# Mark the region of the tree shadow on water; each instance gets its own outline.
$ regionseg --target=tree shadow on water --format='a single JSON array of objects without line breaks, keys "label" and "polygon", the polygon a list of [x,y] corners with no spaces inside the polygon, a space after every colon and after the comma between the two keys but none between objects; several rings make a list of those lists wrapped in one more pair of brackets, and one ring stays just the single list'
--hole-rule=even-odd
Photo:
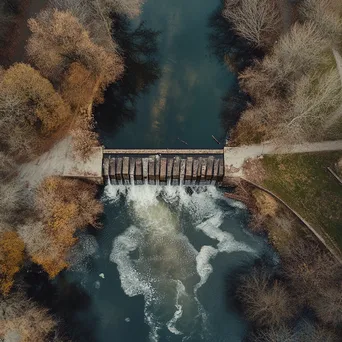
[{"label": "tree shadow on water", "polygon": [[148,91],[151,86],[160,78],[161,72],[157,59],[157,54],[158,50],[157,43],[157,39],[159,32],[146,27],[144,22],[140,23],[137,28],[133,29],[130,21],[127,17],[115,15],[113,19],[113,38],[118,45],[120,54],[124,57],[125,71],[121,79],[109,86],[105,93],[105,101],[95,109],[95,118],[99,129],[105,133],[114,133],[128,121],[134,120],[136,115],[136,104],[139,97]]},{"label": "tree shadow on water", "polygon": [[51,313],[56,316],[60,332],[67,338],[75,342],[81,342],[86,341],[93,342],[97,342],[96,329],[99,323],[99,318],[90,310],[91,304],[91,298],[80,285],[68,281],[62,272],[56,279],[50,280],[47,274],[43,271],[41,267],[33,263],[25,272],[26,273],[24,277],[27,296],[33,299],[45,307],[49,308]]},{"label": "tree shadow on water", "polygon": [[210,52],[216,56],[220,64],[225,64],[228,69],[236,76],[229,89],[227,89],[227,93],[222,99],[221,110],[220,114],[221,118],[221,123],[224,129],[229,132],[235,126],[239,119],[242,112],[246,109],[248,104],[251,100],[249,96],[240,89],[237,78],[237,74],[252,64],[254,60],[262,58],[264,54],[261,50],[254,47],[245,39],[237,35],[234,31],[231,23],[222,16],[223,1],[211,15],[208,23],[210,30],[208,48]]},{"label": "tree shadow on water", "polygon": [[255,59],[259,59],[264,56],[264,52],[251,44],[245,39],[239,36],[234,32],[232,24],[222,16],[223,4],[220,4],[209,18],[209,27],[211,31],[209,35],[209,41],[208,48],[218,59],[220,63],[225,63],[229,65],[230,69],[234,74],[242,71],[247,67],[251,65]]}]

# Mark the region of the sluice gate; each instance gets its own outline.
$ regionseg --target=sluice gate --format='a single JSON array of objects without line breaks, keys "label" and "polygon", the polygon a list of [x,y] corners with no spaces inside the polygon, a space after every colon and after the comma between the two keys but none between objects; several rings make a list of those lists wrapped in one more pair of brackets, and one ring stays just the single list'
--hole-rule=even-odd
[{"label": "sluice gate", "polygon": [[206,185],[211,184],[216,185],[222,182],[224,175],[224,166],[223,153],[218,153],[215,155],[207,156],[209,155],[194,154],[190,156],[183,155],[166,157],[162,154],[150,155],[142,158],[139,154],[134,156],[122,155],[104,155],[103,162],[103,177],[105,183],[118,184],[151,184],[192,185],[201,184]]}]

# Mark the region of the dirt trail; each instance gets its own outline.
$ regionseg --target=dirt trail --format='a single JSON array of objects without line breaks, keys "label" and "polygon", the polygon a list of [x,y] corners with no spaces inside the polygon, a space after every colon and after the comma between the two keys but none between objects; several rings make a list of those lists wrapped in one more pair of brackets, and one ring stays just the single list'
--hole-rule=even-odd
[{"label": "dirt trail", "polygon": [[46,177],[54,175],[58,176],[87,178],[102,179],[102,147],[93,147],[93,153],[89,159],[85,162],[75,158],[73,153],[72,138],[68,135],[67,137],[55,144],[51,149],[40,156],[36,159],[20,166],[19,171],[18,180],[24,183],[27,188],[33,188],[36,186]]}]

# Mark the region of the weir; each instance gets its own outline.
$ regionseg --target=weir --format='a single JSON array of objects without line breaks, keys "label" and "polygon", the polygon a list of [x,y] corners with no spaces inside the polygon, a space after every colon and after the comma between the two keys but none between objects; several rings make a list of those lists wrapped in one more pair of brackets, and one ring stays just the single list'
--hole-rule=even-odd
[{"label": "weir", "polygon": [[189,150],[176,150],[183,152],[179,155],[172,155],[172,153],[162,154],[164,153],[152,154],[146,155],[147,151],[141,150],[145,153],[125,154],[117,153],[113,154],[109,153],[104,150],[103,165],[103,179],[105,183],[118,184],[143,184],[198,185],[221,185],[224,175],[224,162],[222,150],[212,150],[217,153],[213,155],[202,154],[204,150],[197,150],[190,156],[183,153]]}]

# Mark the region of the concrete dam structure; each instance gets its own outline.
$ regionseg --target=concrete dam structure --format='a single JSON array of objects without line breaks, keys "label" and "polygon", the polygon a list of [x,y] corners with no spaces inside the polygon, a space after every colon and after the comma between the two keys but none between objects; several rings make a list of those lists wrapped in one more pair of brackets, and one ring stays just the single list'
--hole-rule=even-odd
[{"label": "concrete dam structure", "polygon": [[201,153],[194,153],[191,155],[185,155],[183,150],[183,155],[169,155],[173,153],[160,153],[153,155],[142,156],[138,154],[132,156],[131,151],[129,156],[121,153],[109,154],[105,153],[103,160],[103,178],[105,183],[118,184],[167,184],[174,185],[221,184],[224,176],[224,163],[222,150],[215,155],[204,155]]}]

